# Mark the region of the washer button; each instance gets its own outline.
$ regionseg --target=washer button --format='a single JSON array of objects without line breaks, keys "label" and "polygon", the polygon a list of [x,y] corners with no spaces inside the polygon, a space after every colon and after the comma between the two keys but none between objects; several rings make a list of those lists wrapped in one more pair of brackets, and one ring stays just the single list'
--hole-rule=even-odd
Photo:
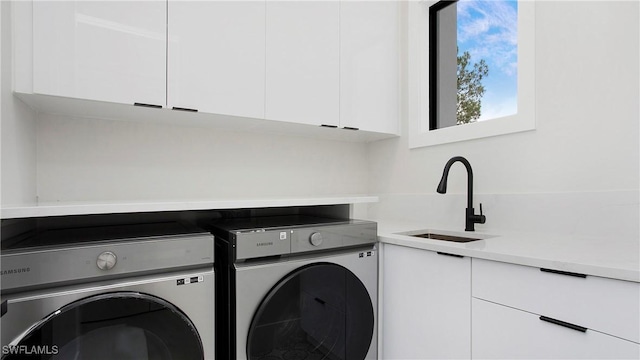
[{"label": "washer button", "polygon": [[318,246],[322,245],[323,241],[323,239],[322,235],[318,232],[315,232],[311,234],[309,240],[312,245],[317,247]]},{"label": "washer button", "polygon": [[97,261],[97,267],[102,270],[106,271],[111,269],[115,266],[117,262],[117,258],[115,254],[113,252],[109,251],[105,251],[98,256]]}]

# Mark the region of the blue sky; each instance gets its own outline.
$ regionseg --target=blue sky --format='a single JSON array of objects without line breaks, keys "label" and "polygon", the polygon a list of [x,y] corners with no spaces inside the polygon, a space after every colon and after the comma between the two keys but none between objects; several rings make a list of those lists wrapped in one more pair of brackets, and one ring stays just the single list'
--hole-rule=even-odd
[{"label": "blue sky", "polygon": [[489,68],[489,76],[483,80],[485,92],[482,102],[482,114],[479,120],[483,120],[515,114],[517,110],[517,1],[493,0],[460,0],[457,4],[457,17],[458,25],[457,40],[460,54],[469,50],[472,63],[484,58]]}]

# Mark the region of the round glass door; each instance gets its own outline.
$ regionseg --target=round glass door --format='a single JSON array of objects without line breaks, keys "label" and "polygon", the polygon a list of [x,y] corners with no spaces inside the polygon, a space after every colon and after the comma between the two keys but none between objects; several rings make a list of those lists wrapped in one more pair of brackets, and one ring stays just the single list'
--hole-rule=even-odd
[{"label": "round glass door", "polygon": [[117,359],[121,360],[130,359],[142,360],[147,359],[203,359],[204,355],[201,340],[192,322],[175,306],[157,297],[135,292],[118,292],[98,295],[76,301],[65,306],[43,319],[10,345],[3,348],[3,359],[71,359],[76,360]]},{"label": "round glass door", "polygon": [[248,360],[318,360],[322,359],[343,360],[361,360],[366,357],[371,343],[374,329],[374,311],[370,296],[362,282],[349,270],[339,265],[327,263],[317,263],[296,270],[285,277],[269,292],[260,305],[252,321],[248,336],[247,347]]}]

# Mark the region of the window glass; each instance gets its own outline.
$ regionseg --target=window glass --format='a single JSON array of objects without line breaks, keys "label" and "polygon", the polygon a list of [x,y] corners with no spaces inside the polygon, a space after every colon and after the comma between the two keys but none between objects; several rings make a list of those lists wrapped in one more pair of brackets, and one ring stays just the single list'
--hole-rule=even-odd
[{"label": "window glass", "polygon": [[[466,78],[460,74],[467,55],[469,60],[466,67],[467,74],[481,75],[484,69],[488,72],[482,79],[482,84],[484,91],[481,101],[482,106],[477,120],[479,121],[512,115],[517,113],[517,99],[518,43],[518,21],[517,17],[518,7],[518,1],[494,1],[460,0],[458,4],[458,23],[457,34],[459,51],[458,58],[459,78]],[[457,92],[461,92],[460,85]],[[481,71],[475,70],[481,67]],[[473,62],[473,72],[471,67]]]},{"label": "window glass", "polygon": [[462,0],[458,1],[440,1],[429,8],[429,16],[431,36],[429,41],[430,55],[430,91],[431,97],[430,130],[508,116],[517,113],[517,82],[518,2],[513,0]]}]

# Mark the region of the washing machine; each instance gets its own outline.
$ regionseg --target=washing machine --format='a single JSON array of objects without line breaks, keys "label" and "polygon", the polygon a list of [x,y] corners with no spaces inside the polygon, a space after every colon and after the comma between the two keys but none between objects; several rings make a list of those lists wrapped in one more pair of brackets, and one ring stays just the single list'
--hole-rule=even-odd
[{"label": "washing machine", "polygon": [[377,299],[378,265],[376,248],[377,236],[377,224],[369,221],[336,219],[296,215],[292,216],[261,217],[218,221],[212,228],[216,241],[216,332],[220,334],[216,346],[218,359],[285,360],[322,359],[360,360],[377,358]]},{"label": "washing machine", "polygon": [[1,259],[2,279],[2,300],[1,331],[2,359],[214,359],[214,305],[213,236],[199,228],[176,222],[153,223],[40,230],[3,243]]}]

